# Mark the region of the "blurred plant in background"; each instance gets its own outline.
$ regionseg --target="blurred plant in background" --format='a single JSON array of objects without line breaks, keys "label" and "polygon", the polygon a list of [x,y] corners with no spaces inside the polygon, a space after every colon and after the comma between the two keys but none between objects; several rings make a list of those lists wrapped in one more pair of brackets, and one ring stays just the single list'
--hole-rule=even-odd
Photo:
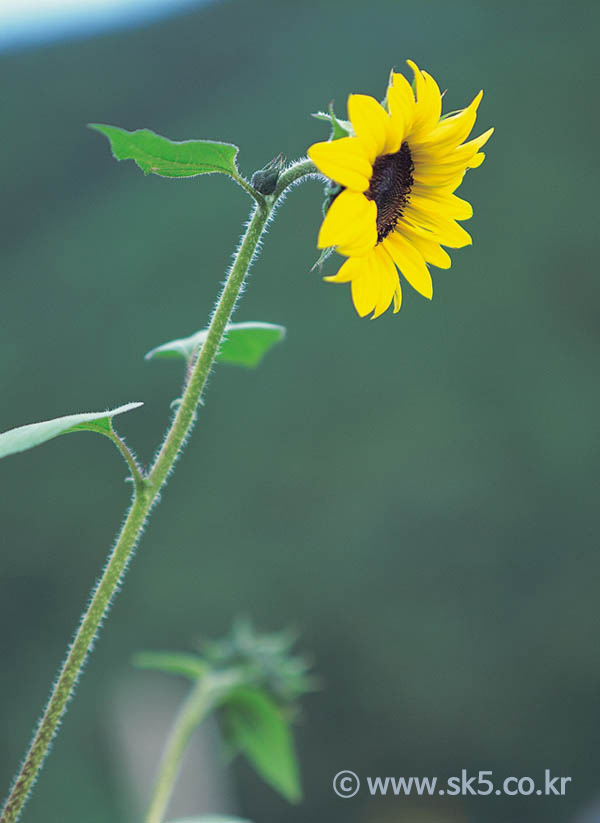
[{"label": "blurred plant in background", "polygon": [[165,750],[145,823],[161,823],[172,793],[180,764],[191,735],[202,721],[213,711],[217,712],[225,741],[230,755],[242,753],[266,782],[292,802],[298,802],[301,796],[299,772],[289,723],[298,715],[300,697],[315,687],[307,661],[290,653],[294,638],[290,632],[258,635],[249,622],[238,621],[229,636],[219,641],[207,642],[199,655],[167,653],[139,653],[134,660],[137,666],[188,677],[194,685],[175,722]]}]

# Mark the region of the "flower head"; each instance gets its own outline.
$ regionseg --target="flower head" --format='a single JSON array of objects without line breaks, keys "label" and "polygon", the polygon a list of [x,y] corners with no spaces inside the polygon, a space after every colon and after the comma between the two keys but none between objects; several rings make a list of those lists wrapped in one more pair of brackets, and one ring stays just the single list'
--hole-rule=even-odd
[{"label": "flower head", "polygon": [[469,142],[464,142],[473,128],[483,91],[464,109],[442,117],[442,96],[434,78],[408,60],[414,75],[414,90],[403,74],[392,72],[384,104],[367,95],[351,94],[348,100],[348,136],[312,145],[308,151],[309,157],[323,174],[341,186],[326,214],[318,236],[318,248],[334,247],[347,258],[336,275],[324,279],[333,282],[350,282],[354,306],[360,316],[380,316],[393,302],[395,313],[401,308],[402,294],[398,271],[421,294],[431,300],[433,287],[428,264],[449,269],[452,260],[442,246],[458,248],[471,244],[471,237],[457,221],[472,217],[472,207],[453,193],[461,185],[466,169],[479,167],[485,156],[481,149],[493,132],[493,128]]}]

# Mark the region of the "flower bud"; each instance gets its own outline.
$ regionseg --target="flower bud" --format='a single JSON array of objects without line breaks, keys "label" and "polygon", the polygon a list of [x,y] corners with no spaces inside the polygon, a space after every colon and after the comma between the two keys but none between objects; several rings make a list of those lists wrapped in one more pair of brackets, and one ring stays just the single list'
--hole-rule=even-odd
[{"label": "flower bud", "polygon": [[268,163],[261,169],[255,172],[251,179],[251,184],[255,190],[261,194],[267,195],[273,194],[276,188],[278,180],[284,165],[283,155],[281,153]]}]

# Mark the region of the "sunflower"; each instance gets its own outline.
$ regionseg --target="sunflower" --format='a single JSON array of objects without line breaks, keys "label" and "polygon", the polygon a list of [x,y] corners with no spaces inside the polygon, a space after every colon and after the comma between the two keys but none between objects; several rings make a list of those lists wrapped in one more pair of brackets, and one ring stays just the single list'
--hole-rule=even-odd
[{"label": "sunflower", "polygon": [[356,93],[349,96],[346,136],[312,145],[307,154],[321,172],[341,187],[327,211],[318,235],[318,248],[334,248],[347,258],[336,275],[324,279],[333,282],[350,282],[354,306],[360,316],[378,317],[394,302],[394,313],[400,309],[402,298],[398,269],[413,288],[428,299],[432,299],[433,287],[428,264],[449,269],[452,260],[442,247],[459,248],[473,243],[471,237],[457,221],[470,218],[473,212],[471,204],[453,194],[461,183],[467,169],[479,166],[486,156],[480,150],[492,134],[493,128],[469,142],[463,142],[472,130],[483,92],[479,93],[467,108],[442,117],[442,95],[435,80],[411,61],[407,61],[414,74],[413,87],[401,73],[392,72],[385,102],[381,104],[371,96]]}]

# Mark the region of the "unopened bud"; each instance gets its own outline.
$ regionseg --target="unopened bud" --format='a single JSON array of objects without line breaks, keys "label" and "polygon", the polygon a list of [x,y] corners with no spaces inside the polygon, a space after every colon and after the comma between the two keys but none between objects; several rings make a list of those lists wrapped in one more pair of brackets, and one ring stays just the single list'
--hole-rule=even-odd
[{"label": "unopened bud", "polygon": [[254,173],[251,179],[251,184],[256,191],[264,195],[270,195],[275,191],[279,177],[284,166],[284,159],[281,153],[262,168]]}]

